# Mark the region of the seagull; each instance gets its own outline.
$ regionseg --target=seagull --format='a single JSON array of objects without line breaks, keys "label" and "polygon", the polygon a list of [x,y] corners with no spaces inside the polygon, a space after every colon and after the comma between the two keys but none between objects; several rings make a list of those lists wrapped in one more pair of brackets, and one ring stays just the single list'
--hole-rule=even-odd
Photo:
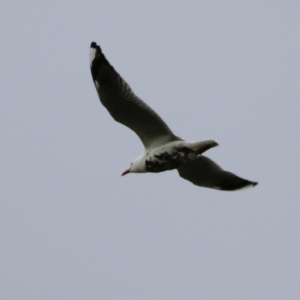
[{"label": "seagull", "polygon": [[202,154],[209,149],[219,145],[213,140],[209,140],[197,142],[188,142],[175,135],[161,117],[135,94],[131,88],[108,61],[102,51],[99,45],[92,41],[90,48],[90,65],[92,77],[97,92],[101,102],[108,111],[114,120],[128,127],[136,133],[145,147],[145,151],[138,157],[132,161],[130,167],[122,173],[122,176],[130,173],[140,173],[151,172],[155,173],[177,169],[180,176],[198,186],[221,190],[230,191],[236,190],[257,185],[257,182],[249,181],[223,169],[210,159]]}]

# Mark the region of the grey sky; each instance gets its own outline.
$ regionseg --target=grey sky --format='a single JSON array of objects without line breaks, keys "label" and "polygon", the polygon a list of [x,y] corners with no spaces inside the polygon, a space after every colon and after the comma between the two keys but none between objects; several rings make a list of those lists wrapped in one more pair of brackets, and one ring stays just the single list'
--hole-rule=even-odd
[{"label": "grey sky", "polygon": [[[300,246],[299,231],[300,219],[299,140],[300,90],[299,86],[300,54],[300,5],[298,1],[192,1],[185,3],[181,1],[107,1],[47,2],[2,1],[0,5],[1,123],[0,239],[0,298],[29,300],[73,299],[300,299]],[[90,74],[88,57],[91,40],[100,44],[108,59],[141,98],[160,114],[176,134],[188,140],[215,139],[221,146],[205,153],[224,168],[250,180],[259,181],[259,185],[252,189],[235,192],[223,192],[197,187],[179,177],[176,171],[162,173],[120,176],[134,158],[143,152],[142,144],[132,131],[114,121],[99,101]]]}]

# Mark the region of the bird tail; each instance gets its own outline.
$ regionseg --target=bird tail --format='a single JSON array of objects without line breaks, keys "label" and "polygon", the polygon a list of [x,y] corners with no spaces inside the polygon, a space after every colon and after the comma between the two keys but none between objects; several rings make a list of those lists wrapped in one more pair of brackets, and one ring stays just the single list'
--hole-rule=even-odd
[{"label": "bird tail", "polygon": [[208,140],[206,141],[197,142],[193,143],[190,143],[190,145],[188,145],[188,147],[192,152],[197,154],[201,154],[210,149],[211,148],[218,146],[218,143],[213,140]]}]

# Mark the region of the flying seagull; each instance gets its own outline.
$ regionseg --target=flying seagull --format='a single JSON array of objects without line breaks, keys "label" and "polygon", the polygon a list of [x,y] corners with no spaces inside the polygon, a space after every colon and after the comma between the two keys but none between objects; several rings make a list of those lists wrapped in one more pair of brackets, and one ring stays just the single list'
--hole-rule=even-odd
[{"label": "flying seagull", "polygon": [[161,117],[137,96],[134,93],[130,87],[111,65],[106,58],[99,45],[92,41],[90,48],[90,66],[93,80],[99,97],[101,102],[106,108],[114,120],[132,129],[138,136],[142,142],[145,148],[144,153],[132,161],[130,167],[121,174],[123,175],[130,173],[159,172],[176,169],[181,177],[199,186],[221,190],[225,190],[229,191],[236,190],[257,185],[257,183],[244,179],[224,170],[210,159],[201,154],[207,150],[218,145],[215,141],[211,140],[196,142],[188,142],[175,135]]}]

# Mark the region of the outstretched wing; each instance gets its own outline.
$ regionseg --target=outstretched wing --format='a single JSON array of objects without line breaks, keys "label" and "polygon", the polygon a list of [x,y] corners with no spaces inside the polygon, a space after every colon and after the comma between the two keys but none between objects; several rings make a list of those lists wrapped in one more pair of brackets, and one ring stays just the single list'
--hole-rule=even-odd
[{"label": "outstretched wing", "polygon": [[173,133],[167,125],[158,114],[139,98],[136,96],[130,87],[125,81],[115,70],[110,64],[102,52],[101,48],[94,42],[92,41],[90,51],[90,64],[93,80],[101,102],[116,121],[119,122],[133,130],[140,138],[146,149],[157,147],[171,141],[179,140]]},{"label": "outstretched wing", "polygon": [[177,169],[181,177],[191,182],[196,185],[209,188],[231,191],[240,189],[248,187],[252,187],[258,184],[257,182],[253,182],[242,178],[230,172],[224,170],[214,162],[210,159],[202,155],[201,155],[196,159],[194,160],[182,165]]}]

